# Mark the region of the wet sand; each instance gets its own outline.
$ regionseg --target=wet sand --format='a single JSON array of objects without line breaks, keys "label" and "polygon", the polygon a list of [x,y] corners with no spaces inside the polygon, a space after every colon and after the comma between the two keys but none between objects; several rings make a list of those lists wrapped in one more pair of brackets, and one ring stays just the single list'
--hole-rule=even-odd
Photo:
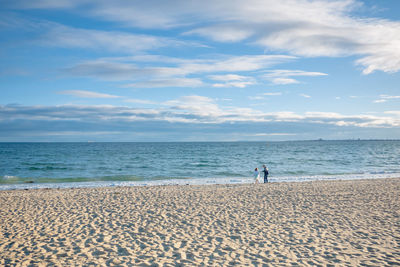
[{"label": "wet sand", "polygon": [[297,183],[273,183],[269,184],[132,187],[0,191],[0,265],[58,265],[62,266],[91,265],[114,266],[118,265],[139,266],[251,265],[284,266],[300,265],[343,266],[368,265],[373,266],[400,265],[400,179],[375,179],[377,180],[324,181]]}]

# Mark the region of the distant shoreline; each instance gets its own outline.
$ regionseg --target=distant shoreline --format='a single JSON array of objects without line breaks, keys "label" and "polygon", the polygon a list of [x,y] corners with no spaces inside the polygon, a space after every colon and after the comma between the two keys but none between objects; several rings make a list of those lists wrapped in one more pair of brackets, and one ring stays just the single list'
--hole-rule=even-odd
[{"label": "distant shoreline", "polygon": [[5,144],[10,143],[14,144],[21,143],[261,143],[266,142],[270,143],[281,142],[302,142],[325,141],[331,142],[340,141],[396,141],[400,141],[400,139],[308,139],[303,140],[267,140],[253,141],[249,140],[227,141],[91,141],[93,140],[87,141],[30,141],[0,141],[0,144]]}]

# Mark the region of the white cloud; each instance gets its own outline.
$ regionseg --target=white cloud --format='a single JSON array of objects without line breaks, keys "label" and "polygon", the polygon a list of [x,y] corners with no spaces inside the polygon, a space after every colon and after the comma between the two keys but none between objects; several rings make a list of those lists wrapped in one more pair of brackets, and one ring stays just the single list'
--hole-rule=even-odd
[{"label": "white cloud", "polygon": [[216,87],[235,87],[244,88],[250,85],[252,85],[256,84],[256,80],[252,77],[233,74],[228,74],[224,75],[212,75],[208,76],[208,78],[216,81],[220,81],[224,83],[215,83],[211,86]]},{"label": "white cloud", "polygon": [[108,94],[101,93],[89,91],[79,90],[64,90],[66,91],[62,91],[58,92],[59,94],[70,95],[77,97],[84,98],[121,98],[121,96],[112,95]]},{"label": "white cloud", "polygon": [[253,100],[263,100],[266,98],[262,96],[248,96],[248,99]]},{"label": "white cloud", "polygon": [[[354,55],[360,58],[355,63],[363,67],[363,73],[368,74],[378,70],[386,72],[398,72],[400,67],[400,22],[385,19],[358,17],[355,13],[364,2],[356,0],[316,0],[312,1],[296,0],[253,0],[243,1],[221,0],[217,2],[212,0],[192,1],[179,0],[167,1],[160,0],[142,1],[112,1],[100,0],[95,2],[74,0],[57,2],[49,1],[34,1],[17,0],[10,4],[14,7],[31,8],[68,8],[100,19],[119,22],[124,26],[158,29],[168,29],[173,28],[184,29],[185,34],[195,34],[218,41],[227,42],[240,42],[249,41],[274,51],[286,51],[294,55],[309,57],[327,56],[336,57]],[[122,41],[117,43],[118,47],[127,48],[123,36]],[[103,40],[94,34],[93,38]],[[206,21],[208,26],[203,26]]]},{"label": "white cloud", "polygon": [[[27,8],[38,9],[45,8],[50,9],[69,8],[73,8],[80,4],[79,1],[71,0],[57,0],[59,1],[45,0],[29,1],[23,0],[16,0],[6,4],[14,8]],[[82,0],[81,3],[85,3],[85,0]]]},{"label": "white cloud", "polygon": [[223,75],[209,75],[208,78],[217,81],[229,82],[232,81],[241,81],[246,80],[250,78],[252,78],[251,77],[234,74],[227,74]]},{"label": "white cloud", "polygon": [[400,96],[386,95],[383,94],[379,96],[379,99],[373,101],[373,103],[384,103],[390,100],[399,99],[400,99]]},{"label": "white cloud", "polygon": [[267,113],[266,115],[272,119],[276,120],[277,121],[294,121],[301,120],[305,118],[303,115],[297,114],[293,112],[289,111],[283,111],[279,112]]},{"label": "white cloud", "polygon": [[383,128],[400,127],[400,119],[394,117],[390,117],[371,115],[363,115],[365,114],[357,115],[345,115],[337,113],[329,112],[305,112],[305,119],[309,120],[315,123],[328,124],[340,126],[351,126],[365,128],[371,127],[374,128]]},{"label": "white cloud", "polygon": [[291,78],[273,78],[270,80],[273,84],[280,85],[295,84],[300,83],[296,80]]},{"label": "white cloud", "polygon": [[131,53],[146,50],[150,50],[166,46],[174,46],[181,45],[184,43],[168,38],[127,33],[123,32],[107,31],[80,29],[58,25],[54,25],[44,34],[39,42],[47,46],[52,46],[74,48],[83,48],[124,53]]},{"label": "white cloud", "polygon": [[104,80],[119,81],[135,81],[125,86],[130,87],[141,87],[145,88],[158,87],[195,87],[204,85],[206,83],[199,77],[187,77],[190,76],[217,73],[206,77],[219,82],[212,85],[215,87],[236,87],[243,88],[258,83],[253,77],[229,73],[232,72],[248,72],[262,70],[273,65],[285,62],[294,59],[294,57],[282,55],[245,55],[241,56],[223,55],[215,55],[211,58],[205,59],[184,59],[151,55],[141,55],[143,56],[103,58],[97,60],[85,61],[63,70],[67,74],[75,76],[88,77],[92,77]]},{"label": "white cloud", "polygon": [[282,95],[282,92],[265,92],[267,93],[263,93],[263,95],[268,96],[278,96]]},{"label": "white cloud", "polygon": [[267,96],[279,96],[283,94],[280,92],[265,92],[267,93],[263,93],[260,95],[253,96],[249,96],[247,97],[251,100],[262,100],[266,99]]},{"label": "white cloud", "polygon": [[269,70],[264,76],[268,78],[273,77],[284,77],[303,76],[307,76],[311,77],[320,76],[324,76],[328,75],[326,73],[316,72],[311,72],[300,70]]},{"label": "white cloud", "polygon": [[5,15],[0,20],[0,24],[5,29],[11,29],[22,33],[26,33],[24,38],[28,39],[28,46],[33,44],[50,47],[75,48],[95,50],[103,52],[116,52],[124,54],[129,54],[156,49],[162,47],[203,46],[195,42],[188,42],[167,37],[156,36],[147,34],[136,34],[124,31],[103,30],[87,29],[68,26],[54,22],[43,20],[25,19],[17,16]]},{"label": "white cloud", "polygon": [[327,75],[327,74],[319,72],[311,72],[299,70],[268,70],[262,77],[267,80],[271,81],[274,84],[281,85],[290,84],[294,84],[299,83],[299,81],[295,79],[291,78],[294,77],[299,77],[304,76],[308,77],[323,76]]},{"label": "white cloud", "polygon": [[331,125],[339,127],[376,128],[400,128],[400,111],[387,111],[382,116],[367,114],[347,115],[331,112],[308,112],[301,114],[289,111],[273,112],[267,113],[257,110],[249,108],[227,107],[219,106],[214,99],[202,96],[193,95],[183,97],[165,102],[158,108],[144,109],[106,105],[98,106],[82,106],[72,105],[50,106],[18,106],[14,105],[0,106],[0,122],[5,122],[9,123],[16,120],[25,121],[45,121],[54,122],[58,121],[63,122],[68,121],[97,123],[101,124],[107,122],[174,122],[194,124],[215,124],[237,123],[242,122],[250,125],[256,123],[289,123],[327,125]]},{"label": "white cloud", "polygon": [[127,103],[141,104],[152,105],[157,104],[157,102],[147,100],[139,99],[135,99],[130,98],[122,100]]},{"label": "white cloud", "polygon": [[311,96],[306,94],[299,94],[299,96],[301,96],[305,98],[311,98]]},{"label": "white cloud", "polygon": [[400,117],[400,110],[396,110],[398,111],[388,111],[384,112],[385,114],[394,115],[398,117]]},{"label": "white cloud", "polygon": [[341,114],[333,112],[306,112],[305,115],[309,118],[323,118],[336,119],[340,119],[345,118]]},{"label": "white cloud", "polygon": [[296,59],[296,57],[289,56],[283,55],[249,55],[233,56],[221,55],[219,56],[215,56],[211,59],[193,61],[192,63],[189,59],[186,63],[180,65],[180,67],[190,73],[230,72],[237,72],[252,71],[261,70],[271,66]]},{"label": "white cloud", "polygon": [[157,79],[139,82],[130,84],[126,84],[125,87],[140,88],[149,88],[170,87],[198,87],[203,85],[203,83],[200,79],[196,78],[170,78],[166,79]]},{"label": "white cloud", "polygon": [[[201,96],[194,95],[190,96],[185,96],[178,99],[165,102],[164,104],[171,107],[173,109],[180,111],[185,111],[186,114],[191,114],[202,117],[218,117],[224,113],[218,106],[213,99],[207,97]],[[212,122],[214,121],[209,121]]]},{"label": "white cloud", "polygon": [[[39,132],[34,134],[34,135],[43,136],[82,136],[83,132],[81,131],[54,131],[50,132]],[[88,132],[83,133],[87,136],[106,135],[122,134],[125,132],[119,131],[92,131]]]},{"label": "white cloud", "polygon": [[385,95],[380,95],[380,98],[385,99],[400,99],[400,96]]},{"label": "white cloud", "polygon": [[246,39],[254,34],[251,29],[247,28],[241,28],[239,24],[238,28],[228,24],[229,25],[219,25],[201,28],[198,28],[194,30],[189,31],[184,34],[188,35],[195,34],[213,39],[213,40],[221,42],[237,42]]},{"label": "white cloud", "polygon": [[245,81],[242,82],[234,82],[220,83],[216,83],[211,86],[216,87],[233,87],[244,88],[250,85],[254,85],[256,83],[252,81],[243,82]]},{"label": "white cloud", "polygon": [[91,77],[97,78],[102,80],[121,81],[129,81],[141,79],[167,78],[173,76],[181,76],[185,74],[185,70],[175,67],[140,67],[133,62],[116,61],[108,59],[97,59],[99,60],[85,61],[63,70],[66,73],[74,76]]},{"label": "white cloud", "polygon": [[254,136],[294,136],[298,134],[288,133],[258,133],[253,135]]}]

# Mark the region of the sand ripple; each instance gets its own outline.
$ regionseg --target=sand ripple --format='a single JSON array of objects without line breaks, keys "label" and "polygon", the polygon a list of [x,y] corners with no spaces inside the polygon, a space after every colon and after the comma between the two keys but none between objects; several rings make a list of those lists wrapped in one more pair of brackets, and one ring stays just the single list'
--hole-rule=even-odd
[{"label": "sand ripple", "polygon": [[284,266],[297,265],[345,266],[364,265],[368,266],[400,265],[400,179],[382,179],[377,180],[292,183],[280,183],[253,185],[171,186],[147,187],[136,187],[48,190],[6,191],[0,192],[0,265],[59,265],[63,266],[90,265],[114,266],[121,265],[139,266],[248,265]]}]

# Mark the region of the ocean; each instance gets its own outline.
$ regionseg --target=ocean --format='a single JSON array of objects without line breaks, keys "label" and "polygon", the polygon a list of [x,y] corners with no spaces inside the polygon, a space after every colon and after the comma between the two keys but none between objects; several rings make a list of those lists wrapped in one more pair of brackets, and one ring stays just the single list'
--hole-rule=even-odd
[{"label": "ocean", "polygon": [[298,141],[276,142],[198,142],[114,143],[0,143],[0,190],[39,188],[89,187],[96,186],[133,186],[183,184],[230,184],[251,182],[254,169],[266,164],[269,169],[271,182],[309,181],[316,180],[400,177],[400,141],[364,141]]}]

